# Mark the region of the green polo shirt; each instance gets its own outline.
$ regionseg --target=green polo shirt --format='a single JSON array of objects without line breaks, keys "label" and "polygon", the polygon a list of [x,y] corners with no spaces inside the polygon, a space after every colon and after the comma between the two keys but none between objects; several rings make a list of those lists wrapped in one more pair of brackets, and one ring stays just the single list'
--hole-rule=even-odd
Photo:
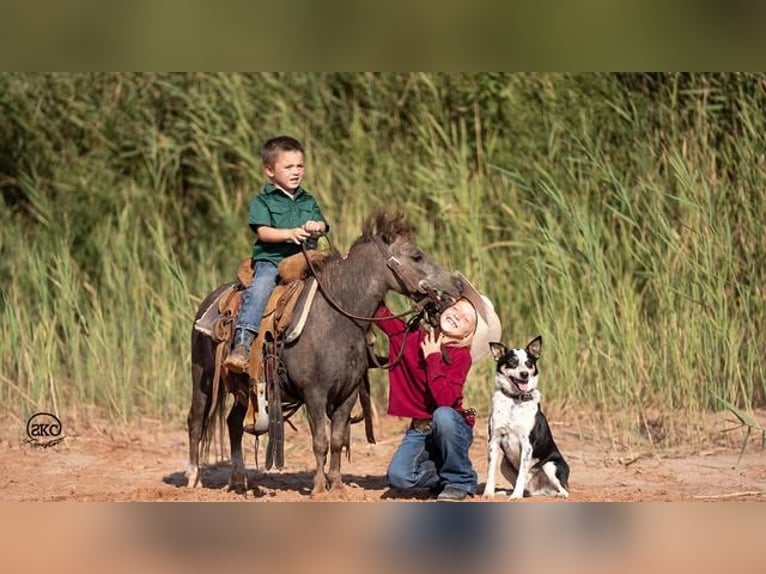
[{"label": "green polo shirt", "polygon": [[[264,187],[261,193],[251,200],[249,211],[249,225],[255,231],[262,225],[281,229],[298,227],[310,220],[323,221],[329,230],[329,225],[323,215],[315,198],[300,187],[296,191],[292,199],[283,191],[269,182]],[[286,257],[301,251],[301,246],[291,242],[267,243],[256,239],[253,249],[253,259],[271,261],[276,264]]]}]

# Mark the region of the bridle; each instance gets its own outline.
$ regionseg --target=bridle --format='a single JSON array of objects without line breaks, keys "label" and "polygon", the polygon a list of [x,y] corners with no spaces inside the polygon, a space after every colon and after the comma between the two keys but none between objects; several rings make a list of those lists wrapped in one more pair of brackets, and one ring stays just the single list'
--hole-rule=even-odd
[{"label": "bridle", "polygon": [[[384,317],[368,317],[356,315],[344,309],[327,291],[314,267],[308,252],[306,242],[302,242],[301,248],[310,271],[317,283],[319,289],[323,296],[334,309],[343,315],[353,320],[374,323],[411,316],[407,323],[401,348],[394,361],[385,365],[381,364],[372,348],[372,344],[368,339],[367,343],[369,356],[378,368],[385,369],[391,369],[401,361],[406,345],[406,336],[413,331],[420,320],[432,314],[430,308],[437,307],[440,300],[437,293],[433,290],[426,288],[426,296],[412,305],[409,309],[401,313]],[[414,285],[401,271],[401,263],[397,257],[391,254],[387,246],[378,235],[373,235],[373,242],[386,260],[386,265],[391,271],[404,293],[411,295],[419,291],[418,285]]]}]

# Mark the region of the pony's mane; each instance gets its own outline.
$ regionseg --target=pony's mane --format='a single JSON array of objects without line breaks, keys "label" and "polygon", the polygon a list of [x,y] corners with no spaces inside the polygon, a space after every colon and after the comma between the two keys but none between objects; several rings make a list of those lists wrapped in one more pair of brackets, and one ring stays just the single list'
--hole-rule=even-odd
[{"label": "pony's mane", "polygon": [[406,220],[405,214],[399,210],[393,209],[382,209],[377,211],[368,217],[363,224],[362,229],[362,235],[356,240],[352,246],[372,240],[373,236],[378,235],[382,238],[385,243],[390,244],[394,242],[397,237],[402,238],[407,241],[414,239],[414,229]]},{"label": "pony's mane", "polygon": [[[414,239],[414,228],[406,220],[404,213],[398,210],[382,209],[367,217],[362,226],[362,235],[355,240],[351,247],[372,241],[375,235],[380,236],[383,241],[389,245],[399,238],[409,241]],[[337,263],[344,261],[345,256],[333,247],[322,257],[312,261],[316,273],[326,272],[331,278],[338,273]]]}]

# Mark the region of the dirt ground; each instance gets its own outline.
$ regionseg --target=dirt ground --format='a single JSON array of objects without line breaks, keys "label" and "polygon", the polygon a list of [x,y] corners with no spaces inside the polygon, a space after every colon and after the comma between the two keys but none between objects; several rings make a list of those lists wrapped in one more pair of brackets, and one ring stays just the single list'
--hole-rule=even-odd
[{"label": "dirt ground", "polygon": [[[203,488],[187,489],[184,473],[187,457],[187,437],[181,425],[172,431],[149,419],[124,427],[104,422],[75,423],[64,421],[65,441],[45,449],[24,442],[25,428],[21,421],[5,421],[0,441],[0,499],[7,501],[249,501],[253,502],[320,501],[390,502],[405,500],[429,500],[427,492],[416,492],[406,497],[387,488],[385,470],[408,422],[383,415],[376,423],[377,444],[367,444],[360,424],[352,428],[352,461],[343,460],[344,489],[314,497],[310,496],[314,464],[307,424],[296,416],[296,430],[286,427],[286,467],[281,471],[256,470],[253,437],[246,436],[245,450],[249,481],[255,481],[262,490],[258,496],[227,491],[229,463],[211,464],[202,471]],[[585,440],[567,424],[552,422],[554,435],[571,468],[569,502],[596,501],[766,501],[766,453],[755,440],[750,443],[741,461],[737,464],[739,449],[733,444],[694,451],[675,451],[605,448],[592,439]],[[471,455],[478,473],[480,493],[486,479],[486,420],[478,420]],[[493,501],[505,502],[509,491],[508,484],[498,472],[498,491]],[[523,503],[557,500],[549,498],[532,498]],[[259,460],[263,464],[265,441],[261,441]],[[472,501],[484,501],[478,495]]]}]

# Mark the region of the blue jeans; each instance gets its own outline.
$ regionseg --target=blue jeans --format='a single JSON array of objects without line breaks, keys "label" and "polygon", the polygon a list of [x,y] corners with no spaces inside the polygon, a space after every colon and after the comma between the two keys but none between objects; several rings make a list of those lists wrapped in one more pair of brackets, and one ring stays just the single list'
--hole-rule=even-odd
[{"label": "blue jeans", "polygon": [[253,280],[244,292],[235,328],[248,330],[257,333],[259,329],[263,314],[269,298],[276,284],[278,273],[278,268],[274,263],[266,261],[255,261]]},{"label": "blue jeans", "polygon": [[451,486],[474,494],[477,484],[477,476],[469,457],[469,449],[473,440],[473,431],[457,411],[449,407],[438,407],[433,414],[433,429],[427,433],[413,429],[408,429],[401,444],[395,453],[389,465],[387,475],[388,482],[391,487],[402,489],[417,487]]}]

